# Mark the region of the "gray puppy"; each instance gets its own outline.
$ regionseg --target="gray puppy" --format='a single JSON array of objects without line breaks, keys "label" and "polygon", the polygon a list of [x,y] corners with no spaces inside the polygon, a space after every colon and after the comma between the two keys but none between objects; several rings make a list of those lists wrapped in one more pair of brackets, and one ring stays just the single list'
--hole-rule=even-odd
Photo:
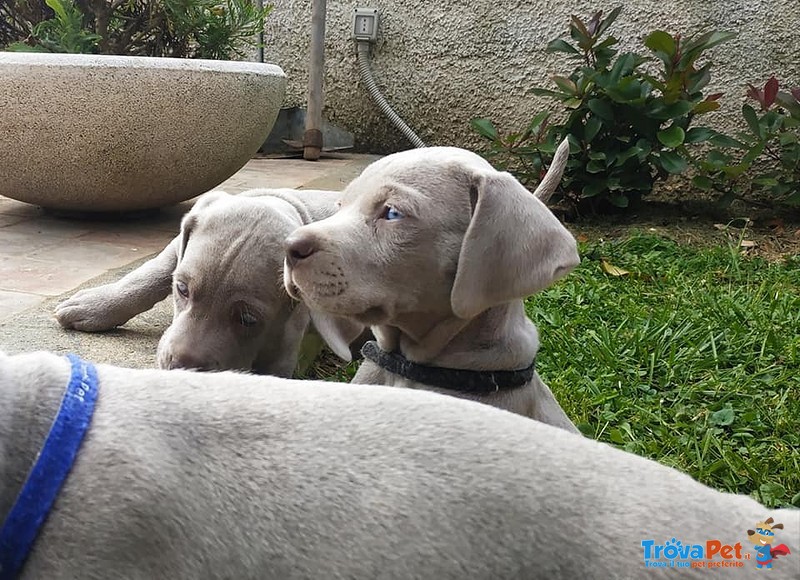
[{"label": "gray puppy", "polygon": [[296,228],[334,213],[338,192],[282,190],[252,190],[236,196],[217,191],[203,195],[183,219],[180,233],[159,255],[114,283],[80,291],[56,307],[55,316],[63,327],[85,331],[98,331],[110,329],[149,309],[172,292],[174,304],[173,321],[160,340],[157,353],[158,366],[165,369],[184,368],[207,370],[239,369],[290,377],[297,365],[302,341],[312,317],[321,334],[330,340],[331,349],[346,360],[350,359],[349,347],[338,340],[339,333],[326,332],[330,324],[348,324],[321,313],[310,313],[307,307],[290,299],[281,284],[284,239]]},{"label": "gray puppy", "polygon": [[539,346],[538,330],[525,314],[523,299],[555,282],[579,263],[576,241],[544,204],[558,184],[569,154],[566,141],[559,148],[549,172],[533,196],[510,174],[496,171],[484,159],[468,151],[447,147],[433,147],[392,154],[370,165],[342,193],[339,212],[328,218],[297,229],[288,239],[284,279],[288,292],[314,309],[352,318],[373,328],[378,348],[372,346],[353,381],[432,390],[481,401],[575,432],[575,428],[532,365]]},{"label": "gray puppy", "polygon": [[[99,394],[93,419],[73,467],[23,569],[23,579],[69,580],[234,578],[287,580],[297,578],[475,579],[692,578],[697,571],[671,564],[656,548],[679,542],[705,567],[725,562],[741,566],[724,570],[724,578],[754,578],[759,574],[746,531],[770,516],[784,525],[776,540],[791,551],[774,562],[771,579],[798,579],[800,542],[800,511],[770,510],[747,497],[717,492],[670,468],[538,422],[466,400],[408,389],[301,381],[238,374],[124,369],[98,364]],[[68,360],[46,352],[11,356],[0,353],[0,522],[6,516],[49,429],[71,372]]]}]

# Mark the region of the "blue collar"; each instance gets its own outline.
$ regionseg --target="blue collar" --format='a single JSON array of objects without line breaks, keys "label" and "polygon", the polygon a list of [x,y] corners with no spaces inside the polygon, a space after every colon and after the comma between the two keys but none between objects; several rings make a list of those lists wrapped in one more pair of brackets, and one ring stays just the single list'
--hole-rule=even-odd
[{"label": "blue collar", "polygon": [[62,399],[60,407],[44,443],[28,476],[0,531],[0,580],[11,580],[19,574],[42,526],[73,464],[79,448],[91,421],[99,386],[96,368],[91,364],[70,353],[71,376]]}]

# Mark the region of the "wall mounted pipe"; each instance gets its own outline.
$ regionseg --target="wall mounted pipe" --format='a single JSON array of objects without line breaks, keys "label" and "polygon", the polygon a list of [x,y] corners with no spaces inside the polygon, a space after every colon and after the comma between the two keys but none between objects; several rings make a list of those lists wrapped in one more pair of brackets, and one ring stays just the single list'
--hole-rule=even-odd
[{"label": "wall mounted pipe", "polygon": [[361,40],[357,42],[357,60],[360,73],[361,79],[370,95],[377,106],[384,114],[403,134],[415,147],[419,148],[427,146],[422,140],[403,120],[392,108],[380,91],[374,79],[370,65],[370,42]]}]

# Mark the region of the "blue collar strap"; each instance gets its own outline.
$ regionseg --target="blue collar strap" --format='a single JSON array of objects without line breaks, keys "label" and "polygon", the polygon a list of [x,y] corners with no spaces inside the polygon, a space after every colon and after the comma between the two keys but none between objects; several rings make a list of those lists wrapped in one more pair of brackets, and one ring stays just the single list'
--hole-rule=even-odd
[{"label": "blue collar strap", "polygon": [[70,354],[71,376],[59,409],[44,443],[26,480],[0,531],[0,580],[11,580],[17,577],[58,494],[70,471],[82,441],[91,421],[99,387],[96,368],[90,363]]}]

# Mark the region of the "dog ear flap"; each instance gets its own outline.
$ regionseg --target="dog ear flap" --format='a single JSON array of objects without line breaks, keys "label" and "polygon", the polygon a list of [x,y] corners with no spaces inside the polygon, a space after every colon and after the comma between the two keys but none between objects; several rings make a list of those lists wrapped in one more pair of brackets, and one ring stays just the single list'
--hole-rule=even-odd
[{"label": "dog ear flap", "polygon": [[763,523],[770,524],[774,522],[774,519],[772,517],[768,517]]},{"label": "dog ear flap", "polygon": [[181,221],[181,225],[180,242],[178,250],[178,262],[181,262],[185,254],[191,232],[197,224],[197,215],[190,212],[190,213],[184,216]]},{"label": "dog ear flap", "polygon": [[774,529],[783,529],[784,527],[785,526],[781,523],[779,523],[772,525],[773,530]]},{"label": "dog ear flap", "polygon": [[195,203],[190,211],[182,218],[181,223],[180,244],[178,250],[178,261],[180,262],[184,256],[191,232],[197,225],[199,215],[202,211],[213,203],[225,197],[231,197],[228,193],[220,190],[216,190],[201,195]]},{"label": "dog ear flap", "polygon": [[314,309],[309,309],[311,320],[317,332],[323,339],[332,351],[341,359],[348,362],[352,360],[352,355],[350,349],[350,344],[360,336],[366,327],[363,325],[351,319],[321,312]]},{"label": "dog ear flap", "polygon": [[[455,315],[464,319],[472,318],[490,307],[528,296],[548,286],[566,274],[580,262],[575,239],[544,204],[527,190],[510,174],[503,172],[486,172],[477,176],[476,188],[477,192],[473,214],[461,247],[455,279],[451,294],[451,306]],[[553,188],[558,181],[555,176],[549,182]]]}]

